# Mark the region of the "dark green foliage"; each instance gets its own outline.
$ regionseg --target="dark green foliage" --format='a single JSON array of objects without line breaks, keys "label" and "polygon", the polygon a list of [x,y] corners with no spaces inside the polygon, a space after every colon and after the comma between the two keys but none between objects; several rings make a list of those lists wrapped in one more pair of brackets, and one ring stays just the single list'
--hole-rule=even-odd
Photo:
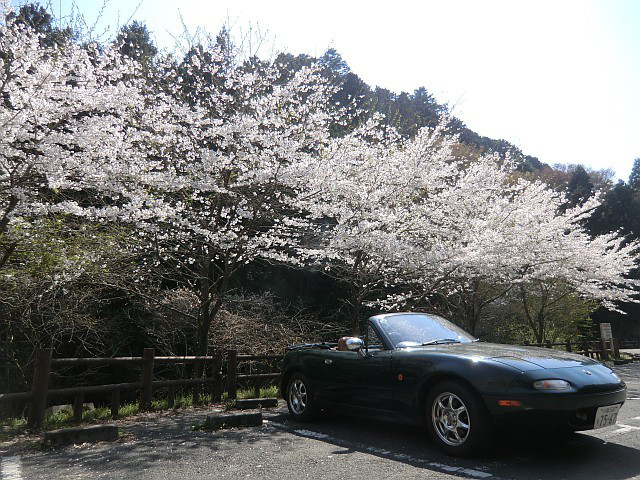
[{"label": "dark green foliage", "polygon": [[588,223],[588,227],[591,233],[595,235],[612,232],[619,231],[624,235],[630,238],[637,238],[640,234],[640,192],[634,189],[629,185],[621,181],[606,193],[601,204],[591,217]]},{"label": "dark green foliage", "polygon": [[290,72],[294,72],[299,70],[304,67],[309,67],[314,63],[316,59],[305,54],[295,55],[288,53],[280,53],[275,59],[274,63],[280,66],[283,73]]},{"label": "dark green foliage", "polygon": [[332,77],[336,79],[343,79],[351,71],[349,66],[335,49],[329,48],[319,60],[320,65],[324,68],[325,73],[328,77]]},{"label": "dark green foliage", "polygon": [[630,188],[631,188],[637,192],[640,192],[640,158],[635,158],[633,166],[630,175],[629,180],[629,184]]},{"label": "dark green foliage", "polygon": [[385,89],[377,88],[375,92],[374,99],[376,110],[380,113],[384,114],[388,125],[396,127],[403,136],[411,137],[415,135],[420,128],[427,127],[435,127],[439,122],[442,115],[449,112],[446,106],[438,104],[435,99],[424,87],[420,87],[411,94],[404,92],[397,95]]},{"label": "dark green foliage", "polygon": [[145,24],[134,20],[133,22],[122,27],[116,38],[116,43],[119,47],[120,52],[124,55],[134,59],[144,64],[151,63],[158,50],[150,38],[150,34]]},{"label": "dark green foliage", "polygon": [[[383,124],[396,128],[405,137],[413,137],[421,127],[436,127],[443,115],[450,115],[448,105],[438,103],[434,96],[424,87],[416,88],[413,93],[403,92],[397,94],[385,88],[377,87],[373,90],[357,75],[353,73],[347,63],[335,49],[331,48],[324,55],[317,59],[305,54],[297,55],[282,52],[276,59],[276,63],[282,65],[284,76],[319,61],[323,68],[323,74],[334,85],[339,86],[339,90],[331,100],[345,106],[353,101],[349,113],[353,116],[349,124],[352,129],[375,113],[384,115]],[[481,152],[497,152],[503,159],[509,154],[522,172],[529,172],[541,169],[545,165],[536,158],[525,154],[518,148],[505,140],[496,140],[482,136],[472,131],[458,118],[450,117],[449,130],[460,135],[460,140],[465,144]],[[332,133],[339,134],[344,133],[344,127],[332,129]]]},{"label": "dark green foliage", "polygon": [[567,196],[571,206],[581,204],[593,195],[593,184],[589,175],[583,166],[578,165],[572,173],[567,184]]},{"label": "dark green foliage", "polygon": [[30,27],[37,32],[43,35],[41,42],[42,46],[51,47],[55,45],[60,46],[73,37],[73,31],[68,27],[60,29],[54,25],[54,18],[48,13],[46,9],[37,4],[30,3],[21,6],[17,11],[10,14],[8,19],[15,19],[15,23],[19,25],[22,24]]}]

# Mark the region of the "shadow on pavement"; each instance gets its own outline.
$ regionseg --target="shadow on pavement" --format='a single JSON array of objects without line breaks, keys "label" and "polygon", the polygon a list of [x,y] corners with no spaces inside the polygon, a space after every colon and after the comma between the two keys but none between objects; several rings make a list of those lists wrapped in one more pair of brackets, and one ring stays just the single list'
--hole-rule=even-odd
[{"label": "shadow on pavement", "polygon": [[[423,428],[410,427],[344,416],[329,416],[316,423],[295,423],[281,410],[265,414],[266,424],[262,427],[212,432],[192,430],[192,426],[204,421],[206,414],[179,415],[123,426],[126,434],[123,440],[113,443],[67,448],[52,452],[42,452],[21,457],[26,471],[39,472],[34,478],[49,478],[45,472],[69,473],[68,478],[140,478],[139,473],[169,468],[179,471],[186,465],[193,475],[184,478],[205,478],[198,475],[211,475],[220,464],[234,465],[234,474],[249,473],[246,454],[251,450],[277,454],[278,464],[291,466],[295,462],[289,453],[302,448],[314,460],[315,445],[296,437],[310,438],[330,445],[330,453],[348,461],[353,453],[370,455],[418,468],[426,474],[430,471],[475,478],[489,477],[527,479],[579,479],[590,478],[625,479],[640,476],[640,451],[636,448],[608,442],[588,434],[576,434],[567,439],[552,435],[503,435],[497,439],[491,451],[483,457],[471,459],[459,459],[446,456],[429,440]],[[392,471],[394,463],[388,463]]]},{"label": "shadow on pavement", "polygon": [[140,473],[152,470],[168,460],[174,463],[188,461],[192,453],[197,453],[199,457],[212,458],[236,455],[255,444],[263,444],[267,447],[272,447],[281,441],[280,437],[287,436],[285,432],[276,431],[266,426],[235,430],[208,431],[194,430],[192,426],[203,424],[206,414],[178,415],[122,426],[125,436],[121,441],[69,447],[46,451],[23,456],[21,460],[25,470],[43,473],[45,478],[51,478],[45,472],[54,472],[58,475],[65,471],[82,472],[78,478],[124,478],[131,478],[131,471]]},{"label": "shadow on pavement", "polygon": [[330,416],[317,423],[295,423],[285,414],[272,417],[272,421],[277,423],[290,432],[333,444],[339,447],[334,453],[338,455],[347,455],[353,452],[362,452],[410,464],[417,467],[474,477],[490,474],[496,477],[524,479],[582,479],[589,478],[626,479],[640,476],[640,449],[603,441],[596,437],[582,433],[560,436],[556,434],[526,434],[500,435],[489,452],[481,457],[470,459],[453,458],[441,453],[428,437],[424,428],[402,426],[345,416]]}]

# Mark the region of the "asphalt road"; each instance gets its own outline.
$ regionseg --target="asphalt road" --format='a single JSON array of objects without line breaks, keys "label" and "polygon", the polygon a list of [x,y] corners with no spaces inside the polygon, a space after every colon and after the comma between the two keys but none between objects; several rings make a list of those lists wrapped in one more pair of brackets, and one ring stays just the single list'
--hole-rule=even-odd
[{"label": "asphalt road", "polygon": [[546,436],[507,436],[499,438],[491,452],[482,458],[470,460],[454,459],[441,454],[430,442],[423,430],[346,417],[335,416],[313,424],[297,424],[289,420],[284,406],[266,414],[263,427],[213,432],[192,431],[191,427],[205,418],[203,413],[178,415],[124,425],[125,437],[118,442],[72,447],[54,451],[42,451],[21,455],[4,456],[0,461],[3,480],[38,479],[167,479],[250,478],[279,479],[424,478],[443,479],[466,478],[555,479],[621,479],[640,478],[640,362],[615,368],[627,383],[630,397],[619,413],[617,425],[576,435],[567,440]]}]

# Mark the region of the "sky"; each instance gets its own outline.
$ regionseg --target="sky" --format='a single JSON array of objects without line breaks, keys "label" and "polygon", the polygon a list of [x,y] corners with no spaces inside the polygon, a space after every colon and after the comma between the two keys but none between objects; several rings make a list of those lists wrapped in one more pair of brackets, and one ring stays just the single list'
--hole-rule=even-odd
[{"label": "sky", "polygon": [[[112,31],[131,20],[145,21],[158,46],[172,49],[174,38],[182,32],[184,23],[192,33],[199,27],[214,34],[226,23],[239,37],[251,27],[265,38],[258,54],[267,57],[279,51],[320,56],[330,46],[338,51],[356,74],[371,86],[380,86],[399,93],[423,86],[440,102],[449,104],[454,114],[476,133],[498,139],[505,139],[545,163],[580,163],[595,170],[611,168],[619,179],[627,180],[635,158],[640,155],[640,0],[502,0],[343,1],[326,0],[318,1],[180,0],[108,0],[104,9],[100,0],[75,0],[75,5],[91,26],[98,17],[96,32]],[[51,0],[51,9],[64,15],[72,7],[70,0]]]}]

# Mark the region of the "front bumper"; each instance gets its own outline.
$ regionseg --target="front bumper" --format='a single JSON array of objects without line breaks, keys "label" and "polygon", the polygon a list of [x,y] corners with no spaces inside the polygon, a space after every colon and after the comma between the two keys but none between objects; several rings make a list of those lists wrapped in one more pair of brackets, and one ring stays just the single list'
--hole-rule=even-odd
[{"label": "front bumper", "polygon": [[[593,428],[596,412],[599,407],[616,404],[622,404],[626,401],[627,389],[622,388],[615,391],[585,394],[567,393],[547,393],[543,392],[530,395],[483,396],[486,405],[495,422],[496,426],[509,428],[520,427],[536,430],[566,429],[571,430],[587,430]],[[500,406],[497,401],[506,399],[521,402],[521,406],[515,407]]]}]

